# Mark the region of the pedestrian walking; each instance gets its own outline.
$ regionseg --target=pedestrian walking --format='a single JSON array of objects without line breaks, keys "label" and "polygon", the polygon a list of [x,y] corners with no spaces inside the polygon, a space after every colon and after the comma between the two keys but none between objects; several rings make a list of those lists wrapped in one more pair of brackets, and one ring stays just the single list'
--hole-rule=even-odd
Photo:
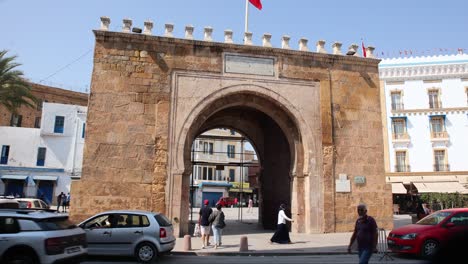
[{"label": "pedestrian walking", "polygon": [[216,203],[216,211],[213,211],[209,218],[213,232],[215,246],[213,247],[216,249],[220,246],[222,245],[222,232],[224,227],[226,226],[225,221],[225,216],[223,211],[222,210],[222,205],[218,203],[217,205]]},{"label": "pedestrian walking", "polygon": [[247,212],[250,212],[248,213],[252,212],[253,204],[253,200],[250,196],[248,203],[248,207]]},{"label": "pedestrian walking", "polygon": [[210,228],[210,224],[209,219],[210,216],[213,211],[211,207],[209,205],[209,200],[204,200],[204,206],[200,209],[199,216],[200,232],[201,230],[202,245],[203,243],[202,249],[205,249],[208,245],[209,247]]},{"label": "pedestrian walking", "polygon": [[70,200],[71,196],[69,192],[68,193],[65,198],[65,213],[69,208],[70,204]]},{"label": "pedestrian walking", "polygon": [[286,224],[286,220],[292,222],[294,222],[291,218],[287,217],[285,213],[286,208],[286,204],[281,204],[279,209],[278,216],[277,227],[276,231],[270,240],[271,242],[283,244],[291,243],[290,237],[289,236],[289,232],[288,228]]},{"label": "pedestrian walking", "polygon": [[64,193],[62,191],[57,197],[57,212],[60,212],[60,207],[62,207],[62,211],[64,210],[63,206],[66,198]]},{"label": "pedestrian walking", "polygon": [[367,264],[372,254],[377,251],[377,243],[378,239],[377,226],[376,222],[373,217],[367,215],[367,206],[364,204],[359,204],[357,207],[357,211],[359,216],[356,221],[354,231],[351,237],[350,242],[348,248],[348,253],[351,253],[351,247],[355,240],[357,240],[358,248],[359,264]]}]

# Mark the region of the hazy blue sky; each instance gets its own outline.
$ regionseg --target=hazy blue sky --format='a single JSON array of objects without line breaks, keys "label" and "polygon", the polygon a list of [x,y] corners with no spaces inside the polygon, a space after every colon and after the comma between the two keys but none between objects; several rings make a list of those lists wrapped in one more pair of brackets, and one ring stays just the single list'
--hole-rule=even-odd
[{"label": "hazy blue sky", "polygon": [[[18,62],[23,64],[20,69],[24,71],[27,78],[35,82],[43,81],[47,84],[65,88],[84,91],[89,84],[91,78],[94,37],[92,30],[100,28],[100,16],[109,16],[111,20],[111,30],[120,32],[123,18],[132,18],[136,27],[143,27],[144,20],[151,19],[155,24],[154,35],[162,35],[165,23],[175,23],[175,37],[183,37],[185,24],[195,25],[195,38],[201,39],[204,26],[213,26],[215,41],[223,41],[223,30],[233,29],[236,43],[240,43],[243,37],[245,0],[60,0],[0,0],[0,23],[2,27],[0,37],[0,50],[7,49],[10,55],[18,55]],[[273,45],[279,48],[282,35],[287,34],[291,36],[291,45],[296,50],[299,37],[309,38],[309,47],[313,50],[317,39],[327,40],[326,49],[331,52],[331,44],[335,41],[343,42],[343,50],[353,43],[361,44],[361,37],[365,44],[375,46],[380,57],[397,56],[401,53],[426,54],[455,53],[458,48],[463,48],[468,53],[468,0],[393,0],[389,1],[369,0],[352,1],[336,0],[262,0],[264,10],[260,11],[250,6],[249,31],[253,32],[254,43],[260,46],[262,33],[271,32]]]}]

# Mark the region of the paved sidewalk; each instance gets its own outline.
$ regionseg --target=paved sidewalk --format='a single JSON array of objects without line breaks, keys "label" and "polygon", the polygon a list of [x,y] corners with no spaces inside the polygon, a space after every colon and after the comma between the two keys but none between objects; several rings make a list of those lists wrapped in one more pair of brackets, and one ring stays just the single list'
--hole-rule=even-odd
[{"label": "paved sidewalk", "polygon": [[[303,234],[289,233],[293,244],[282,244],[270,243],[270,239],[273,234],[274,230],[264,230],[258,227],[257,220],[257,212],[247,213],[245,207],[242,214],[243,222],[236,220],[240,214],[238,208],[225,208],[224,210],[227,220],[227,225],[223,232],[222,241],[222,246],[216,249],[212,246],[202,250],[202,243],[201,238],[191,236],[192,251],[184,251],[184,238],[177,238],[176,246],[173,252],[174,254],[219,255],[289,255],[312,254],[347,254],[347,248],[352,232],[319,234]],[[395,215],[395,226],[399,226],[409,224],[412,219],[408,216]],[[248,252],[239,252],[240,240],[242,236],[248,236]],[[194,214],[193,219],[197,219],[198,214]],[[213,245],[212,235],[210,239]]]}]

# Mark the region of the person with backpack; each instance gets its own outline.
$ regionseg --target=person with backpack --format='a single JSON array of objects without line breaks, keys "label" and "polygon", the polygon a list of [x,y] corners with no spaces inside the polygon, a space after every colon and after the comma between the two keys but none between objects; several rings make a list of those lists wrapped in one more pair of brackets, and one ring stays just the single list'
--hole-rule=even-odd
[{"label": "person with backpack", "polygon": [[216,203],[216,208],[217,210],[212,212],[209,218],[209,222],[210,222],[212,227],[215,245],[214,248],[215,249],[222,245],[222,233],[223,229],[226,225],[224,212],[222,210],[222,205],[218,203],[217,205]]}]

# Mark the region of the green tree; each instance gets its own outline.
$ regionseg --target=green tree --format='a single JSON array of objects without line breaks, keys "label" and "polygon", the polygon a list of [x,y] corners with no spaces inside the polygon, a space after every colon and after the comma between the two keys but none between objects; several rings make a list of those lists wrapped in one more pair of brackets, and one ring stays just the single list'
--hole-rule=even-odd
[{"label": "green tree", "polygon": [[37,100],[31,92],[32,89],[30,85],[23,77],[23,71],[14,69],[22,64],[13,62],[17,56],[8,57],[6,56],[7,50],[2,50],[4,51],[0,51],[0,104],[6,107],[11,113],[16,114],[18,109],[21,105],[25,105],[31,107],[35,107]]}]

